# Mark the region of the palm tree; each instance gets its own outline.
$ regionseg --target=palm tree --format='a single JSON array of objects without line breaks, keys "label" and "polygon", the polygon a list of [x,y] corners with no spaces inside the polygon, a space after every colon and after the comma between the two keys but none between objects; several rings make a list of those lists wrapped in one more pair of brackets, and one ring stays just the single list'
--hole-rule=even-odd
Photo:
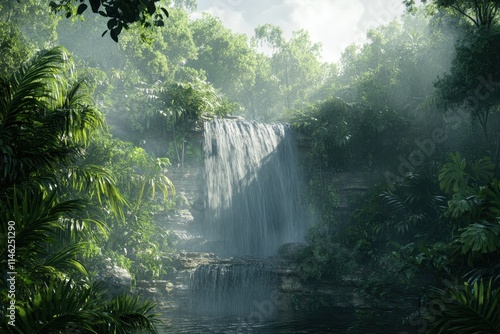
[{"label": "palm tree", "polygon": [[152,312],[154,305],[148,302],[139,303],[138,297],[132,297],[128,295],[117,296],[110,300],[105,299],[105,294],[101,286],[79,284],[71,280],[61,280],[57,279],[45,284],[40,285],[25,301],[18,309],[19,315],[14,328],[6,328],[15,333],[129,333],[135,330],[146,330],[150,332],[156,332],[156,321],[155,316]]},{"label": "palm tree", "polygon": [[[116,297],[108,301],[101,287],[89,282],[86,270],[76,259],[78,254],[83,251],[85,244],[80,242],[57,248],[49,253],[46,246],[55,242],[55,232],[64,227],[60,223],[61,217],[81,213],[84,209],[83,202],[76,200],[56,202],[55,192],[44,198],[42,191],[25,190],[24,192],[15,189],[13,201],[0,209],[0,216],[3,220],[10,219],[16,222],[15,266],[16,276],[16,326],[8,326],[6,317],[9,300],[7,294],[8,288],[6,279],[0,283],[2,293],[0,297],[2,313],[1,330],[6,333],[67,333],[68,328],[77,328],[82,333],[116,333],[124,333],[137,328],[155,332],[156,317],[152,312],[154,305],[148,302],[139,303],[138,298],[125,295]],[[2,267],[7,267],[7,243],[2,240]],[[7,235],[7,224],[2,224],[2,235]],[[79,277],[81,280],[71,279],[72,276]],[[81,275],[73,275],[78,271]]]},{"label": "palm tree", "polygon": [[89,191],[100,199],[103,194],[108,198],[113,209],[118,210],[124,201],[117,189],[110,172],[97,166],[78,166],[78,162],[83,160],[85,147],[89,145],[91,136],[105,124],[103,116],[93,105],[81,82],[73,82],[73,65],[66,50],[60,46],[51,50],[42,52],[26,63],[7,80],[3,83],[0,98],[0,143],[2,147],[0,154],[1,171],[0,176],[0,189],[10,189],[13,185],[29,184],[38,186],[45,190],[61,190],[61,184],[69,183],[73,189]]},{"label": "palm tree", "polygon": [[[1,280],[0,307],[2,311],[0,327],[2,332],[25,333],[65,333],[69,326],[77,326],[79,332],[90,333],[125,333],[135,328],[155,332],[155,320],[150,303],[139,303],[136,297],[122,296],[110,301],[104,299],[102,292],[90,282],[85,268],[78,260],[86,245],[76,238],[59,239],[63,236],[72,236],[86,223],[92,223],[104,231],[104,226],[89,217],[85,201],[74,196],[88,194],[88,199],[97,198],[119,217],[123,215],[122,207],[126,202],[118,190],[111,172],[102,166],[85,164],[85,150],[94,134],[105,125],[103,116],[92,104],[81,83],[74,81],[72,62],[65,49],[59,47],[41,52],[25,64],[0,86],[0,218],[2,222],[0,226],[0,264],[11,272],[16,271],[16,326],[9,326],[5,314],[12,298],[8,296],[7,280]],[[7,252],[11,244],[8,234],[15,243],[15,262],[8,262]]]}]

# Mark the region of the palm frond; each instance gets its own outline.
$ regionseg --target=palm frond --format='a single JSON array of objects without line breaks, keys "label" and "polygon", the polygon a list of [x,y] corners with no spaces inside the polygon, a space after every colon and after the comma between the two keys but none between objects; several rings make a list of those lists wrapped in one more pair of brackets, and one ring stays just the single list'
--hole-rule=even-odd
[{"label": "palm frond", "polygon": [[379,195],[382,200],[383,204],[389,209],[391,215],[392,214],[398,214],[410,211],[409,207],[408,207],[404,201],[395,194],[386,190]]},{"label": "palm frond", "polygon": [[26,299],[18,302],[16,321],[16,326],[8,326],[4,323],[0,324],[0,328],[6,333],[66,333],[72,330],[76,330],[83,333],[108,334],[130,333],[136,331],[146,331],[150,333],[157,333],[156,325],[159,321],[157,315],[152,312],[155,306],[152,302],[141,302],[138,296],[134,297],[127,295],[118,296],[110,301],[106,301],[103,286],[96,284],[89,284],[82,282],[76,282],[72,280],[54,278],[51,282],[37,287],[30,293]]},{"label": "palm frond", "polygon": [[28,299],[24,301],[18,306],[15,330],[20,333],[65,333],[72,325],[85,333],[97,333],[91,328],[94,324],[101,322],[97,313],[101,308],[100,304],[105,303],[101,295],[95,292],[94,288],[68,280],[63,280],[55,279],[46,285],[40,287],[31,293]]},{"label": "palm frond", "polygon": [[127,206],[129,205],[127,201],[123,196],[116,185],[116,181],[114,176],[110,170],[104,166],[81,163],[83,164],[69,166],[65,169],[67,173],[62,181],[68,184],[78,193],[89,193],[91,198],[95,197],[101,205],[105,199],[109,202],[110,208],[116,216],[123,219],[123,206]]},{"label": "palm frond", "polygon": [[[148,301],[140,302],[139,296],[120,295],[113,298],[105,307],[105,311],[103,314],[108,325],[108,328],[99,328],[99,333],[116,333],[123,334],[132,332],[132,331],[141,329],[150,333],[156,333],[157,331],[156,325],[159,321],[157,317],[158,315],[153,313],[153,311],[155,304]],[[108,319],[114,319],[111,321]]]},{"label": "palm frond", "polygon": [[[104,119],[102,114],[94,107],[91,99],[81,82],[70,83],[70,79],[64,71],[72,64],[67,51],[63,48],[59,47],[51,50],[42,52],[25,64],[16,72],[12,75],[0,97],[0,142],[2,146],[0,153],[0,184],[7,187],[28,179],[35,174],[43,176],[47,170],[53,173],[62,164],[68,164],[72,157],[79,155],[78,146],[88,146],[92,133],[104,126]],[[44,180],[49,181],[50,177]],[[48,185],[53,186],[54,182]]]},{"label": "palm frond", "polygon": [[108,226],[103,222],[95,219],[81,217],[64,218],[60,219],[61,229],[54,231],[55,236],[54,238],[58,244],[63,245],[69,243],[75,243],[84,240],[90,240],[96,242],[103,240],[99,238],[108,239],[109,230]]},{"label": "palm frond", "polygon": [[17,119],[21,115],[26,116],[26,110],[33,110],[39,107],[43,108],[48,106],[52,100],[62,101],[60,93],[64,88],[63,87],[66,82],[63,75],[64,68],[69,64],[70,60],[68,52],[63,47],[57,47],[50,50],[41,52],[29,61],[24,64],[14,73],[8,81],[9,88],[0,105],[4,111],[4,122],[9,119],[13,120]]},{"label": "palm frond", "polygon": [[431,322],[427,333],[432,334],[447,334],[496,333],[500,333],[500,289],[494,289],[491,280],[486,284],[481,280],[476,282],[471,286],[466,283],[461,289],[455,288],[446,292],[440,289],[434,289],[435,297],[444,302],[441,312],[434,317],[430,317]]},{"label": "palm frond", "polygon": [[497,286],[500,281],[500,263],[494,264],[496,265],[485,267],[477,267],[473,269],[463,276],[468,279],[469,284],[473,284],[477,281],[484,279],[491,279],[493,283]]},{"label": "palm frond", "polygon": [[96,130],[105,126],[104,117],[100,111],[95,107],[90,95],[88,94],[82,81],[79,81],[72,85],[71,85],[66,93],[64,103],[60,108],[67,112],[67,116],[66,135],[71,136],[72,140],[85,146],[89,145],[91,139],[90,134]]},{"label": "palm frond", "polygon": [[[26,263],[33,260],[41,254],[44,250],[44,245],[50,238],[51,232],[55,229],[61,228],[58,222],[61,217],[70,213],[75,214],[82,211],[84,207],[84,203],[79,200],[74,200],[64,201],[56,203],[55,192],[51,192],[46,197],[41,190],[31,189],[22,189],[14,188],[12,197],[5,201],[0,211],[1,217],[6,221],[12,220],[16,222],[16,256],[25,259]],[[1,243],[2,254],[6,251],[7,247],[3,247],[7,239],[2,237]],[[7,224],[1,224],[2,233],[6,233]],[[1,261],[3,262],[6,257],[3,255]]]},{"label": "palm frond", "polygon": [[70,273],[76,270],[88,277],[88,273],[85,267],[81,262],[77,260],[78,256],[84,252],[88,244],[82,243],[74,243],[56,250],[52,250],[49,255],[45,257],[34,266],[31,269],[32,272],[37,273],[49,272],[47,273],[59,272]]}]

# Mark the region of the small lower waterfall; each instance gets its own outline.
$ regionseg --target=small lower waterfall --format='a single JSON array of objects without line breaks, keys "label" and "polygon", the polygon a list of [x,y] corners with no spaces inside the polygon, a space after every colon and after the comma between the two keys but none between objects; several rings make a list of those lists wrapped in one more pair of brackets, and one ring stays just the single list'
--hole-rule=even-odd
[{"label": "small lower waterfall", "polygon": [[300,204],[300,176],[295,145],[288,124],[264,124],[255,122],[227,120],[215,120],[205,123],[205,138],[204,142],[205,158],[205,171],[207,198],[206,230],[209,237],[222,242],[222,251],[224,255],[257,256],[269,256],[275,254],[278,247],[284,243],[300,240],[305,229]]},{"label": "small lower waterfall", "polygon": [[276,302],[276,291],[272,291],[276,288],[277,282],[277,275],[273,267],[265,264],[257,263],[246,263],[244,264],[216,264],[202,265],[198,267],[193,275],[191,286],[191,310],[196,313],[218,315],[248,315],[257,310],[264,313],[268,316],[274,313]]}]

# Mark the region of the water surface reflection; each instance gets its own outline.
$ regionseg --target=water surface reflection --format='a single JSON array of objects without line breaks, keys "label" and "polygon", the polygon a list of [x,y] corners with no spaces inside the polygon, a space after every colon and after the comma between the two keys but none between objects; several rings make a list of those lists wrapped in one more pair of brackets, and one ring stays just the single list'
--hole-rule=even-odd
[{"label": "water surface reflection", "polygon": [[289,314],[257,319],[252,320],[244,317],[229,316],[221,317],[207,317],[185,314],[172,314],[165,319],[165,323],[161,327],[161,333],[184,333],[195,334],[199,333],[238,334],[250,333],[261,334],[316,333],[320,334],[327,333],[353,333],[350,329],[354,323],[354,312],[343,310],[333,309],[328,311],[320,311],[305,313]]}]

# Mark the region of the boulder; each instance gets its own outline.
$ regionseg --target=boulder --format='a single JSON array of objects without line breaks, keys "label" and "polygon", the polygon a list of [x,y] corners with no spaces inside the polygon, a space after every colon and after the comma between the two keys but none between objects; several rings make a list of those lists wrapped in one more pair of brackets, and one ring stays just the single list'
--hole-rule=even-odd
[{"label": "boulder", "polygon": [[291,261],[295,261],[299,259],[303,256],[305,251],[306,251],[307,245],[306,243],[294,242],[290,243],[286,243],[279,247],[279,248],[277,252],[278,257],[285,260]]},{"label": "boulder", "polygon": [[122,294],[129,293],[131,289],[131,284],[132,278],[130,274],[127,269],[121,267],[111,263],[111,259],[108,259],[105,269],[101,270],[97,276],[96,279],[97,282],[101,282],[105,287],[107,292],[111,297],[116,296]]}]

